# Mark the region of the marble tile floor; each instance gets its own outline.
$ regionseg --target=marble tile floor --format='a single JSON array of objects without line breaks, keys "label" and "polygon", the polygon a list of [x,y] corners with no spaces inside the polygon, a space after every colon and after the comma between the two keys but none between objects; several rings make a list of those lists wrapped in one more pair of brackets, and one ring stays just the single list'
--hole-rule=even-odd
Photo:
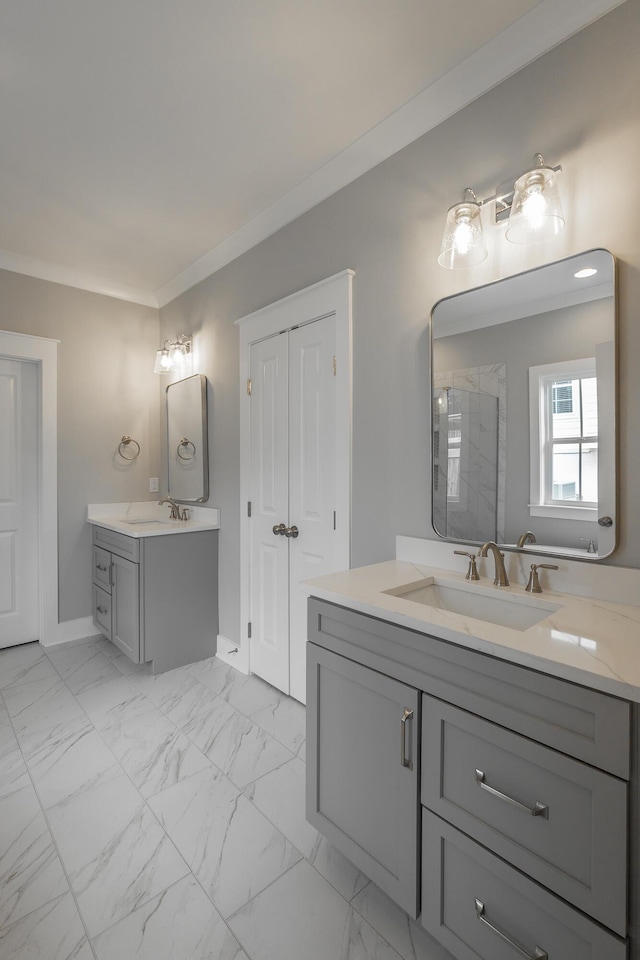
[{"label": "marble tile floor", "polygon": [[153,678],[103,639],[94,638],[45,653],[37,643],[0,651],[0,960],[392,960],[451,960],[445,952],[305,821],[304,813],[305,708],[254,676],[244,676],[215,657]]}]

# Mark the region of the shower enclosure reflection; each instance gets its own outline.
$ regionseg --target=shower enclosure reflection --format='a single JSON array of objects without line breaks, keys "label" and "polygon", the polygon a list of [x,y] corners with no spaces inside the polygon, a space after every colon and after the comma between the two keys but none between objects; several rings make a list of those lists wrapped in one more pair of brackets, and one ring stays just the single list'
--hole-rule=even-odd
[{"label": "shower enclosure reflection", "polygon": [[496,396],[453,387],[442,387],[434,390],[434,423],[433,498],[434,526],[442,536],[486,541],[498,539],[498,400]]}]

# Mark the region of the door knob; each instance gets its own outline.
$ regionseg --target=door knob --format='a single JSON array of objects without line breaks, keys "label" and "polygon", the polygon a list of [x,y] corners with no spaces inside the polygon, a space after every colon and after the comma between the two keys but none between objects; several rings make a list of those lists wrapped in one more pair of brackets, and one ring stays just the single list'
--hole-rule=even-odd
[{"label": "door knob", "polygon": [[284,530],[284,535],[289,538],[297,538],[299,534],[299,530],[298,530],[297,526],[293,525],[294,526],[288,527]]},{"label": "door knob", "polygon": [[273,535],[289,535],[285,533],[287,529],[285,523],[281,523],[273,526]]}]

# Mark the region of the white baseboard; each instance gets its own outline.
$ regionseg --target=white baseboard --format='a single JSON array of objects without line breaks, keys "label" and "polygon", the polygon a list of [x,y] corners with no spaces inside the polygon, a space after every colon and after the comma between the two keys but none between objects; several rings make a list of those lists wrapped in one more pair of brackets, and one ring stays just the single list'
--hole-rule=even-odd
[{"label": "white baseboard", "polygon": [[221,635],[217,635],[217,657],[241,672],[245,674],[249,674],[248,649],[233,643]]},{"label": "white baseboard", "polygon": [[64,644],[76,642],[83,639],[99,636],[100,632],[96,627],[91,616],[59,623],[52,637],[48,638],[46,642],[41,641],[41,645],[45,648],[49,648]]}]

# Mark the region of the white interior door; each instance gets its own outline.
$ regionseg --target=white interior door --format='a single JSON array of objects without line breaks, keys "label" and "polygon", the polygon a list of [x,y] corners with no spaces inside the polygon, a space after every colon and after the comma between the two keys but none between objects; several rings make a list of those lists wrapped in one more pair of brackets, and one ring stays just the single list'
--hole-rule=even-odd
[{"label": "white interior door", "polygon": [[335,319],[331,317],[292,330],[289,335],[289,384],[290,404],[289,427],[289,524],[298,528],[298,537],[290,537],[290,632],[290,654],[289,658],[290,694],[303,703],[306,699],[307,598],[300,588],[300,582],[336,570],[335,553],[337,517],[336,512],[336,380],[334,369],[336,350]]},{"label": "white interior door", "polygon": [[36,363],[0,358],[0,647],[6,647],[39,639],[38,523],[38,386]]},{"label": "white interior door", "polygon": [[335,349],[335,318],[327,317],[251,345],[251,572],[250,583],[252,635],[251,642],[251,670],[303,703],[305,699],[306,600],[299,581],[334,570],[336,493],[335,445],[336,395],[334,368]]},{"label": "white interior door", "polygon": [[251,635],[251,670],[284,692],[289,693],[289,639],[288,542],[284,536],[274,534],[273,527],[288,523],[289,494],[288,487],[288,346],[286,333],[252,344],[251,349],[251,469],[250,490],[251,510],[250,581]]}]

